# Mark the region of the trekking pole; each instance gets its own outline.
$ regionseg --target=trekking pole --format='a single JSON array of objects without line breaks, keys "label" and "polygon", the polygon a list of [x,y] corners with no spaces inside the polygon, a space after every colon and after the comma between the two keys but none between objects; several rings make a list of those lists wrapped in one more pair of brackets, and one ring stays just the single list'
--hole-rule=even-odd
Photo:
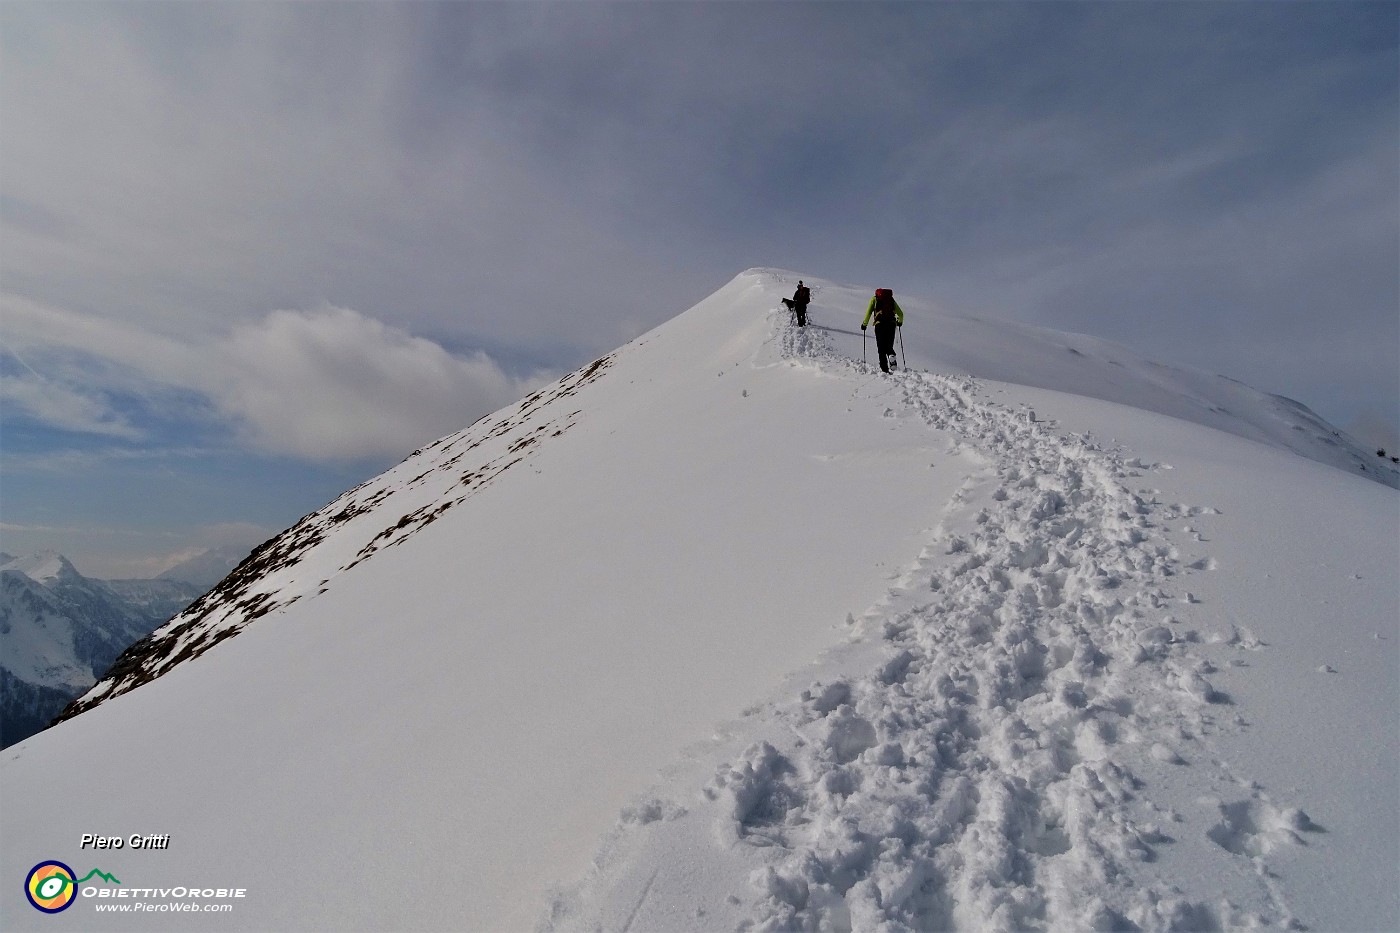
[{"label": "trekking pole", "polygon": [[862,362],[866,364],[867,344],[867,332],[864,326],[862,328],[863,351],[862,354]]},{"label": "trekking pole", "polygon": [[907,371],[907,357],[904,356],[904,346],[902,336],[902,324],[896,329],[898,330],[900,345],[901,356],[903,357],[903,368]]}]

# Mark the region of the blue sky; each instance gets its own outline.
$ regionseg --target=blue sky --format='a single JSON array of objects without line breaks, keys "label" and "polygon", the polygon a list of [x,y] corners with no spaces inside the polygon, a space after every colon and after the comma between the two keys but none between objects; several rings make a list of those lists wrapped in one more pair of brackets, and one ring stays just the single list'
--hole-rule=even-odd
[{"label": "blue sky", "polygon": [[678,313],[748,266],[769,265],[936,298],[949,309],[1113,338],[1160,360],[1208,369],[1302,401],[1336,423],[1400,443],[1400,93],[1400,5],[1393,3],[328,4],[6,3],[0,7],[0,418],[0,517],[5,551],[57,547],[94,576],[144,575],[191,548],[263,539],[391,462]]}]

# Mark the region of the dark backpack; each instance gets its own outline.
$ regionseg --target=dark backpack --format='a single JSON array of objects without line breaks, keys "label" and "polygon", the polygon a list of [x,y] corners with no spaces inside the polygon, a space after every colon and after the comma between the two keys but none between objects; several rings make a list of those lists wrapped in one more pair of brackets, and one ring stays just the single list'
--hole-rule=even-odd
[{"label": "dark backpack", "polygon": [[881,323],[894,319],[894,302],[892,290],[887,288],[878,288],[875,293],[875,306],[873,319],[875,323]]},{"label": "dark backpack", "polygon": [[804,285],[797,288],[794,297],[796,303],[805,305],[810,302],[810,291],[808,287]]}]

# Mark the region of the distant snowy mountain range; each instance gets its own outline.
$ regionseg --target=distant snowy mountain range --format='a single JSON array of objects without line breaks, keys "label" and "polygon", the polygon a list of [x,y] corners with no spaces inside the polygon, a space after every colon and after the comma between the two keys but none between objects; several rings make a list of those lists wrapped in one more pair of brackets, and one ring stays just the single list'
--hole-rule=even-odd
[{"label": "distant snowy mountain range", "polygon": [[[231,914],[181,913],[181,929],[777,930],[1397,929],[1400,703],[1400,474],[1302,406],[1219,377],[1159,364],[1096,339],[940,314],[931,302],[900,294],[908,365],[887,376],[866,363],[859,321],[872,290],[813,279],[812,326],[796,329],[781,306],[799,275],[753,268],[670,322],[369,479],[257,549],[205,596],[125,651],[55,727],[0,754],[6,797],[63,800],[61,808],[0,808],[0,877],[19,878],[44,858],[109,873],[145,890],[204,883],[247,890]],[[148,929],[148,915],[96,914],[96,892],[50,917],[13,898],[0,901],[3,929]],[[82,832],[170,833],[170,853],[79,851]]]},{"label": "distant snowy mountain range", "polygon": [[123,650],[184,609],[230,569],[238,557],[226,550],[208,551],[149,580],[96,580],[82,576],[65,556],[52,552],[20,557],[0,553],[0,747],[10,745],[44,728],[74,698],[91,688]]}]

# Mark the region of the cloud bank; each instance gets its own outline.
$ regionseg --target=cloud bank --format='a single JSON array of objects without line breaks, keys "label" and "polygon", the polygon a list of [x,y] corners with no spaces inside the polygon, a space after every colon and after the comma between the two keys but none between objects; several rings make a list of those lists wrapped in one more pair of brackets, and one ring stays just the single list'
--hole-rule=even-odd
[{"label": "cloud bank", "polygon": [[313,459],[354,458],[403,452],[459,428],[536,387],[542,377],[514,380],[483,352],[459,359],[432,341],[413,336],[348,309],[327,307],[310,313],[279,311],[254,324],[239,326],[221,345],[217,356],[225,365],[209,391],[219,409],[245,427],[251,442],[264,449]]},{"label": "cloud bank", "polygon": [[[139,440],[143,434],[132,413],[121,410],[122,401],[138,392],[151,399],[194,392],[236,435],[237,441],[259,451],[314,461],[377,458],[405,454],[417,446],[458,429],[537,386],[548,374],[513,378],[484,353],[458,357],[437,344],[348,309],[327,306],[310,311],[276,311],[257,321],[237,324],[229,333],[201,343],[143,332],[133,327],[8,296],[1,297],[8,337],[26,358],[55,362],[53,375],[46,376],[33,369],[3,378],[4,400],[12,409],[56,428]],[[82,388],[64,384],[78,372],[86,374]]]}]

